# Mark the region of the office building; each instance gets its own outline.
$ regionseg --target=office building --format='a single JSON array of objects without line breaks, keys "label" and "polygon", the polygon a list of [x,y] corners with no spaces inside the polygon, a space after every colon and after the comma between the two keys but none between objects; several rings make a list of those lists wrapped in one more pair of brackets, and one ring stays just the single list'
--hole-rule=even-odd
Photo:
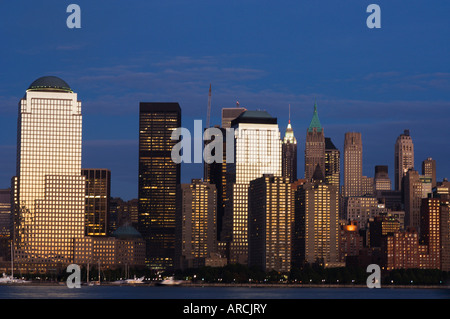
[{"label": "office building", "polygon": [[441,262],[440,269],[443,271],[450,271],[450,214],[449,210],[450,196],[450,184],[447,180],[442,182],[438,182],[433,192],[433,197],[439,198],[440,202],[440,226],[441,254]]},{"label": "office building", "polygon": [[356,196],[361,196],[363,192],[363,187],[362,182],[363,177],[362,172],[362,144],[361,133],[353,132],[348,132],[345,134],[344,147],[344,188],[343,197]]},{"label": "office building", "polygon": [[420,179],[420,176],[418,172],[410,168],[406,174],[403,179],[403,191],[405,215],[405,227],[414,227],[418,232],[420,228],[420,213],[422,198],[427,197],[427,192],[424,192],[424,185]]},{"label": "office building", "polygon": [[310,181],[316,169],[318,164],[323,174],[325,177],[325,143],[324,130],[321,125],[318,115],[317,105],[315,102],[313,116],[309,126],[307,130],[305,142],[305,179]]},{"label": "office building", "polygon": [[11,199],[11,189],[0,189],[0,261],[10,260],[11,251],[10,247],[12,236],[12,226]]},{"label": "office building", "polygon": [[293,240],[294,252],[294,266],[299,267],[305,263],[317,263],[326,267],[335,267],[341,265],[339,250],[339,195],[338,188],[333,185],[325,183],[325,179],[319,166],[317,168],[311,181],[299,186],[296,196],[296,205],[294,221],[294,236]]},{"label": "office building", "polygon": [[370,196],[356,196],[354,197],[348,197],[344,199],[344,210],[346,217],[346,221],[356,221],[360,229],[366,229],[369,221],[379,215],[386,213],[387,211],[384,204],[378,202],[377,198]]},{"label": "office building", "polygon": [[373,196],[374,194],[374,178],[365,176],[362,176],[361,181],[361,195],[364,196]]},{"label": "office building", "polygon": [[382,250],[385,269],[389,271],[395,269],[418,269],[420,264],[419,249],[419,236],[417,232],[414,228],[408,228],[404,231],[390,234],[383,238]]},{"label": "office building", "polygon": [[436,187],[436,161],[430,157],[428,158],[422,162],[422,174],[423,176],[431,178],[432,182],[432,188]]},{"label": "office building", "polygon": [[258,178],[250,182],[249,191],[249,226],[248,243],[249,257],[248,262],[249,266],[255,266],[264,271],[268,271],[289,272],[291,265],[291,243],[292,219],[293,213],[291,205],[292,201],[291,187],[288,177],[276,177],[272,175],[263,175],[263,177]]},{"label": "office building", "polygon": [[180,182],[180,165],[173,161],[171,155],[172,149],[178,141],[171,139],[172,131],[181,126],[181,110],[178,103],[140,103],[139,120],[139,181],[138,190],[139,212],[138,230],[146,243],[146,265],[155,270],[164,270],[173,268],[175,236],[175,229],[176,199],[177,186]]},{"label": "office building", "polygon": [[222,235],[222,240],[229,241],[230,255],[230,263],[238,263],[247,264],[248,254],[248,188],[251,181],[266,174],[272,174],[275,176],[282,176],[282,170],[281,159],[282,143],[278,126],[277,119],[271,116],[266,111],[246,111],[237,118],[232,121],[232,126],[235,130],[235,159],[234,163],[227,163],[227,173],[229,177],[228,184],[230,197],[225,209],[225,214]]},{"label": "office building", "polygon": [[441,232],[440,228],[441,224],[441,212],[440,210],[441,202],[440,198],[433,198],[431,193],[429,198],[422,198],[420,212],[420,230],[419,243],[427,247],[421,254],[421,263],[420,268],[433,269],[440,269],[441,265]]},{"label": "office building", "polygon": [[[221,238],[222,227],[226,204],[228,200],[227,191],[227,157],[226,153],[227,149],[227,136],[225,128],[215,127],[222,132],[222,161],[213,161],[212,163],[208,163],[204,160],[205,177],[205,181],[214,185],[215,185],[217,194],[217,206],[216,210],[217,214],[217,240],[220,240]],[[215,148],[212,152],[212,155],[215,156]],[[205,146],[211,141],[205,141]],[[233,139],[230,143],[234,143]],[[234,138],[234,135],[231,137]]]},{"label": "office building", "polygon": [[290,182],[294,182],[297,178],[297,141],[294,134],[289,118],[289,122],[285,134],[283,141],[282,148],[282,176],[288,178]]},{"label": "office building", "polygon": [[29,87],[19,104],[17,152],[17,167],[16,176],[12,179],[14,220],[15,224],[14,232],[15,260],[19,262],[32,263],[58,263],[65,264],[73,262],[74,241],[85,236],[85,177],[81,175],[82,125],[81,102],[66,82],[57,77],[45,76],[34,81]]},{"label": "office building", "polygon": [[331,140],[331,138],[325,137],[325,174],[326,182],[333,185],[337,186],[339,189],[340,183],[340,151],[336,147]]},{"label": "office building", "polygon": [[222,119],[221,126],[223,128],[231,128],[231,122],[235,119],[241,114],[248,110],[246,109],[247,108],[239,107],[237,103],[237,106],[232,108],[222,108],[222,114],[221,121]]},{"label": "office building", "polygon": [[358,223],[355,221],[351,221],[350,223],[346,224],[340,226],[340,234],[339,238],[340,242],[339,246],[340,260],[342,262],[346,262],[347,257],[358,256],[360,252],[363,248],[363,237],[359,233]]},{"label": "office building", "polygon": [[374,192],[381,191],[387,191],[391,190],[391,181],[389,177],[388,170],[388,166],[384,165],[377,165],[376,167],[375,165],[374,186]]},{"label": "office building", "polygon": [[206,259],[217,253],[217,218],[216,214],[217,204],[216,202],[217,194],[215,185],[209,183],[198,179],[193,179],[190,184],[181,184],[179,188],[177,202],[176,227],[175,262],[175,268],[180,269],[197,268],[205,266]]},{"label": "office building", "polygon": [[378,215],[373,218],[369,221],[369,233],[367,246],[372,247],[381,247],[383,238],[384,237],[401,231],[401,222],[394,216],[388,213],[385,213]]},{"label": "office building", "polygon": [[409,169],[414,169],[414,145],[409,130],[404,130],[404,133],[399,136],[396,141],[395,146],[395,190],[402,190],[402,180],[404,176],[405,176]]},{"label": "office building", "polygon": [[82,169],[81,174],[86,177],[85,196],[85,236],[104,236],[108,235],[108,214],[110,206],[111,171],[107,169]]}]

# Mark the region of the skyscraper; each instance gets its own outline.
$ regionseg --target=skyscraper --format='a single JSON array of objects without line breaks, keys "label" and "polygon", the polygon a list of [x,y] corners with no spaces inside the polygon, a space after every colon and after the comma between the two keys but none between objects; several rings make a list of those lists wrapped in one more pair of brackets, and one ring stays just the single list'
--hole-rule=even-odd
[{"label": "skyscraper", "polygon": [[69,263],[73,262],[74,244],[76,240],[84,237],[85,215],[85,178],[81,174],[82,125],[81,103],[68,84],[58,77],[44,76],[34,81],[29,87],[19,105],[17,155],[17,171],[12,183],[14,195],[15,260],[27,262],[54,262]]},{"label": "skyscraper", "polygon": [[82,175],[86,177],[85,214],[86,221],[85,228],[85,234],[88,236],[104,236],[108,235],[108,216],[110,205],[111,172],[109,169],[82,169]]},{"label": "skyscraper", "polygon": [[353,132],[345,132],[344,151],[344,190],[343,197],[354,196],[361,196],[363,191],[362,178],[363,178],[362,171],[362,142],[361,133]]},{"label": "skyscraper", "polygon": [[217,195],[215,185],[194,178],[190,184],[180,184],[177,199],[176,231],[175,260],[175,268],[179,269],[194,268],[205,266],[205,262],[212,254],[217,252],[217,232],[216,199]]},{"label": "skyscraper", "polygon": [[324,131],[320,123],[317,110],[317,105],[315,102],[313,116],[306,134],[305,145],[305,179],[309,181],[312,177],[316,169],[317,165],[319,165],[323,175],[325,176],[325,142]]},{"label": "skyscraper", "polygon": [[441,224],[440,220],[441,216],[440,210],[441,202],[440,198],[434,198],[432,196],[422,199],[420,210],[420,230],[419,243],[426,246],[426,252],[422,258],[423,259],[421,268],[438,269],[441,267],[441,232],[440,228]]},{"label": "skyscraper", "polygon": [[173,268],[175,233],[176,195],[177,187],[180,182],[180,164],[176,164],[171,157],[172,148],[179,141],[171,140],[172,131],[181,126],[181,110],[178,103],[140,103],[139,126],[139,185],[138,192],[139,208],[138,229],[146,242],[146,264],[153,269],[160,270]]},{"label": "skyscraper", "polygon": [[331,138],[325,137],[325,176],[326,182],[335,186],[339,187],[340,183],[340,151],[336,147],[331,140]]},{"label": "skyscraper", "polygon": [[222,120],[221,127],[224,128],[231,128],[231,124],[232,120],[236,119],[238,116],[247,110],[246,108],[240,107],[237,105],[236,107],[230,108],[222,108]]},{"label": "skyscraper", "polygon": [[302,265],[303,262],[310,263],[319,263],[326,267],[331,267],[339,265],[340,261],[339,250],[339,194],[338,189],[335,185],[327,184],[320,168],[318,166],[310,181],[298,187],[294,226],[294,237],[293,241],[295,258],[294,263],[297,267]]},{"label": "skyscraper", "polygon": [[282,176],[287,177],[291,183],[297,180],[297,141],[294,134],[289,118],[288,126],[287,126],[282,146]]},{"label": "skyscraper", "polygon": [[433,189],[436,185],[436,161],[430,157],[428,158],[422,162],[422,175],[423,175],[432,179],[432,187]]},{"label": "skyscraper", "polygon": [[388,174],[388,166],[382,165],[377,165],[376,167],[375,165],[374,186],[374,191],[391,190],[391,181]]},{"label": "skyscraper", "polygon": [[405,212],[405,226],[414,228],[419,232],[420,222],[420,215],[421,203],[423,197],[424,199],[423,185],[420,180],[420,176],[418,172],[412,169],[409,169],[403,179],[403,192]]},{"label": "skyscraper", "polygon": [[399,136],[396,141],[395,148],[395,190],[402,190],[402,180],[408,171],[410,169],[414,169],[414,146],[410,134],[410,130],[404,130],[404,133]]},{"label": "skyscraper", "polygon": [[272,117],[266,111],[246,111],[237,118],[232,121],[232,126],[235,130],[235,159],[234,163],[227,163],[227,172],[230,178],[228,182],[229,192],[229,200],[225,209],[224,226],[222,240],[230,241],[230,262],[237,263],[247,264],[248,252],[248,189],[250,181],[260,177],[264,174],[272,174],[280,177],[282,173],[281,160],[282,142],[280,138],[280,134],[276,118]]},{"label": "skyscraper", "polygon": [[272,175],[262,175],[264,176],[250,182],[249,193],[249,232],[248,236],[249,248],[249,266],[256,266],[264,271],[269,271],[274,270],[280,272],[289,272],[291,265],[291,241],[292,221],[293,211],[291,205],[292,201],[291,186],[287,177],[276,177]]}]

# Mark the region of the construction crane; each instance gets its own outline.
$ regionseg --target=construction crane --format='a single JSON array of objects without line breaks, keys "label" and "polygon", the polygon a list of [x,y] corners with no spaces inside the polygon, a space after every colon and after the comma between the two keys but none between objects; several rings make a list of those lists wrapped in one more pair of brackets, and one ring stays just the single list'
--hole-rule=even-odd
[{"label": "construction crane", "polygon": [[206,128],[209,128],[210,124],[210,120],[211,106],[211,83],[210,83],[208,99],[208,104],[207,115],[206,124]]},{"label": "construction crane", "polygon": [[[209,128],[210,124],[211,103],[211,82],[210,84],[208,98],[207,114],[206,125],[206,129]],[[204,176],[203,180],[206,181],[208,181],[208,163],[207,165],[204,161],[203,166],[204,164],[203,170],[204,168]]]}]

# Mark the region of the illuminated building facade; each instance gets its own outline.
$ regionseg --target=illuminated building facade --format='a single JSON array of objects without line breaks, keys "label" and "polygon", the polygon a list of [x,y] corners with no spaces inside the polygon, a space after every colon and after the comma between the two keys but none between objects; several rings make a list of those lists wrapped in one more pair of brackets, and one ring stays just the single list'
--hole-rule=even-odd
[{"label": "illuminated building facade", "polygon": [[409,169],[414,169],[414,145],[409,130],[404,130],[404,133],[399,136],[396,141],[395,146],[395,190],[402,190],[402,180],[404,176],[405,176]]},{"label": "illuminated building facade", "polygon": [[175,269],[197,268],[205,266],[206,259],[211,257],[211,255],[217,253],[217,217],[216,213],[217,205],[216,200],[217,194],[215,185],[194,178],[190,184],[181,184],[179,188],[177,202],[176,229],[175,262]]},{"label": "illuminated building facade", "polygon": [[282,146],[282,176],[289,178],[289,182],[294,182],[297,178],[297,141],[294,135],[294,133],[289,119],[288,127],[287,126]]},{"label": "illuminated building facade", "polygon": [[81,103],[66,82],[57,77],[47,76],[38,79],[30,85],[19,105],[17,153],[17,171],[12,183],[14,195],[14,231],[15,259],[19,261],[32,262],[52,262],[69,263],[73,262],[74,240],[84,237],[85,213],[85,178],[81,174],[82,125]]},{"label": "illuminated building facade", "polygon": [[344,149],[344,188],[343,197],[355,196],[359,196],[363,195],[363,187],[362,182],[363,177],[362,172],[362,161],[363,157],[362,152],[362,142],[361,133],[355,132],[345,132]]},{"label": "illuminated building facade", "polygon": [[420,236],[419,240],[420,244],[426,246],[426,250],[421,255],[421,263],[420,268],[435,269],[439,269],[441,265],[441,233],[440,229],[441,223],[440,219],[441,217],[441,212],[440,210],[441,202],[439,198],[434,198],[431,196],[428,198],[423,198],[421,202],[420,219]]},{"label": "illuminated building facade", "polygon": [[374,192],[381,191],[387,191],[391,190],[391,181],[388,174],[388,166],[382,165],[377,165],[376,167],[375,165],[374,186]]},{"label": "illuminated building facade", "polygon": [[178,140],[171,140],[172,131],[181,126],[181,110],[178,103],[140,103],[139,126],[139,177],[138,194],[139,206],[138,229],[146,242],[146,264],[153,269],[158,270],[169,269],[173,267],[175,236],[175,222],[177,185],[180,184],[180,164],[174,163],[171,157],[171,151]]},{"label": "illuminated building facade", "polygon": [[358,256],[360,252],[363,248],[363,237],[359,233],[358,223],[355,221],[351,221],[349,224],[341,225],[340,230],[340,234],[339,238],[340,242],[339,246],[340,260],[341,262],[345,262],[347,257],[352,256]]},{"label": "illuminated building facade", "polygon": [[386,270],[399,269],[408,269],[410,268],[415,269],[419,268],[420,263],[419,246],[419,236],[417,232],[414,228],[409,228],[405,231],[399,232],[384,237],[382,249],[384,256],[384,261]]},{"label": "illuminated building facade", "polygon": [[0,260],[9,260],[11,253],[10,245],[12,237],[11,235],[12,227],[11,199],[11,189],[0,189]]},{"label": "illuminated building facade", "polygon": [[430,157],[428,158],[422,162],[422,174],[423,176],[431,178],[432,182],[431,181],[431,185],[433,189],[436,185],[436,161]]},{"label": "illuminated building facade", "polygon": [[291,206],[292,202],[291,186],[288,177],[276,177],[272,175],[263,175],[263,177],[254,180],[250,182],[249,191],[249,228],[248,232],[249,244],[249,258],[248,262],[249,266],[255,266],[264,271],[269,271],[274,270],[280,272],[289,272],[291,265],[291,243],[292,221],[293,211]]},{"label": "illuminated building facade", "polygon": [[108,214],[110,206],[111,171],[107,169],[82,169],[82,174],[86,179],[85,210],[86,221],[85,228],[85,234],[88,236],[104,236],[108,235]]},{"label": "illuminated building facade", "polygon": [[387,212],[384,204],[378,202],[377,198],[369,196],[357,196],[353,197],[348,197],[344,199],[344,212],[346,215],[346,220],[351,221],[357,221],[358,225],[361,229],[366,229],[368,224],[369,220],[375,218],[375,217]]},{"label": "illuminated building facade", "polygon": [[318,263],[326,267],[334,267],[341,264],[339,252],[339,196],[338,187],[326,183],[321,169],[317,167],[311,182],[307,182],[298,188],[296,203],[294,232],[295,249],[294,254],[296,255],[294,262],[299,266],[304,263]]},{"label": "illuminated building facade", "polygon": [[317,105],[315,102],[313,116],[309,126],[307,130],[305,142],[305,179],[310,181],[316,169],[317,165],[321,168],[323,176],[325,174],[325,143],[324,130],[321,125],[318,115]]},{"label": "illuminated building facade", "polygon": [[248,254],[248,189],[250,181],[260,177],[264,174],[272,174],[275,176],[281,176],[282,172],[281,161],[282,142],[280,136],[277,120],[264,111],[246,111],[233,121],[231,126],[235,128],[235,159],[234,163],[227,163],[227,172],[230,178],[228,182],[230,198],[226,207],[222,235],[222,240],[230,241],[230,263],[238,263],[247,264]]}]

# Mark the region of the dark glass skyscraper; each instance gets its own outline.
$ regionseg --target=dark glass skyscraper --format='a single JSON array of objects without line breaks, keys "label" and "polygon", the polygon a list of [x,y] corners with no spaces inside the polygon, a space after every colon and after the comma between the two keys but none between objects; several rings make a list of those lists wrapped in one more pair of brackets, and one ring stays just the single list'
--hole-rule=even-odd
[{"label": "dark glass skyscraper", "polygon": [[138,229],[146,242],[146,265],[156,270],[170,269],[173,267],[175,236],[176,195],[177,187],[180,182],[180,164],[174,163],[171,157],[172,148],[179,141],[171,139],[172,131],[181,126],[181,110],[178,103],[144,103],[140,102],[139,127],[139,183],[138,196],[139,204]]},{"label": "dark glass skyscraper", "polygon": [[90,236],[106,236],[108,233],[108,216],[110,204],[111,171],[107,169],[82,169],[81,174],[86,177],[85,196],[85,235]]}]

